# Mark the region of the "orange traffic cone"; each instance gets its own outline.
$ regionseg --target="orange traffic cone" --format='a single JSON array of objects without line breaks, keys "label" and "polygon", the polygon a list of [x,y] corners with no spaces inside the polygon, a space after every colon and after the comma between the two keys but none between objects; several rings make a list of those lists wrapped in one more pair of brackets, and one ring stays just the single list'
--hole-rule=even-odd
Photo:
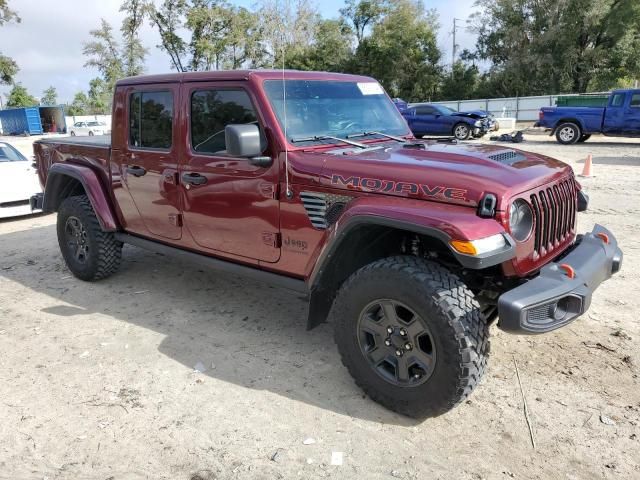
[{"label": "orange traffic cone", "polygon": [[596,175],[593,175],[592,170],[592,156],[593,155],[589,154],[586,159],[584,165],[582,173],[578,176],[583,177],[593,177]]}]

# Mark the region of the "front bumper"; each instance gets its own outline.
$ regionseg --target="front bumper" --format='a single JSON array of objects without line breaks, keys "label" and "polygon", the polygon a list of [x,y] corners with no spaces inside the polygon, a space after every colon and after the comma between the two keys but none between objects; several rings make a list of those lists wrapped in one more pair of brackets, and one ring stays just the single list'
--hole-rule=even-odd
[{"label": "front bumper", "polygon": [[498,301],[499,327],[507,332],[523,334],[535,334],[548,332],[566,325],[587,311],[590,305],[592,294],[601,283],[619,271],[622,265],[623,255],[613,234],[600,225],[596,225],[593,230],[580,238],[569,253],[542,268],[537,277],[501,295]]}]

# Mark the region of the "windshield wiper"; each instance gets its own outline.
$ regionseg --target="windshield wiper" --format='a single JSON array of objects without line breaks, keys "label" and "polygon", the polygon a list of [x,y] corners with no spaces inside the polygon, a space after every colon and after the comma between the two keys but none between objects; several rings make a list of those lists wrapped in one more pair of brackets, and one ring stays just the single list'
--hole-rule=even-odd
[{"label": "windshield wiper", "polygon": [[367,145],[361,143],[338,137],[325,135],[321,136],[317,136],[298,138],[292,138],[291,141],[293,143],[308,142],[312,141],[333,140],[348,144],[357,147],[364,149],[369,148]]},{"label": "windshield wiper", "polygon": [[348,135],[347,138],[354,138],[366,136],[377,135],[396,141],[400,142],[404,142],[403,143],[407,141],[405,138],[399,137],[376,131],[366,131],[368,132],[364,132],[356,134]]}]

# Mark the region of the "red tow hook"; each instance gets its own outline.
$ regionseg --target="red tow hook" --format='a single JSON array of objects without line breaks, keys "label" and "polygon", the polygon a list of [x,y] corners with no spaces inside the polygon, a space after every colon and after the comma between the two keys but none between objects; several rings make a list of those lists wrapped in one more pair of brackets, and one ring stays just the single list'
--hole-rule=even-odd
[{"label": "red tow hook", "polygon": [[568,264],[564,263],[559,265],[559,268],[563,270],[567,276],[571,279],[575,278],[576,274],[575,275],[575,270]]},{"label": "red tow hook", "polygon": [[600,232],[595,235],[600,238],[605,244],[609,244],[610,242],[609,238],[607,234],[602,232]]}]

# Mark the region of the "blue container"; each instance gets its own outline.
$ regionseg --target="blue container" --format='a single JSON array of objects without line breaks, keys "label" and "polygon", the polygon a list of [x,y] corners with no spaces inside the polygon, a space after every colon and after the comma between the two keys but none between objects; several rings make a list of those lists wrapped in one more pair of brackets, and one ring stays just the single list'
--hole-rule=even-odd
[{"label": "blue container", "polygon": [[39,107],[35,107],[17,108],[5,110],[0,110],[0,122],[2,126],[3,135],[18,135],[26,133],[33,135],[42,134],[43,130],[40,117]]}]

